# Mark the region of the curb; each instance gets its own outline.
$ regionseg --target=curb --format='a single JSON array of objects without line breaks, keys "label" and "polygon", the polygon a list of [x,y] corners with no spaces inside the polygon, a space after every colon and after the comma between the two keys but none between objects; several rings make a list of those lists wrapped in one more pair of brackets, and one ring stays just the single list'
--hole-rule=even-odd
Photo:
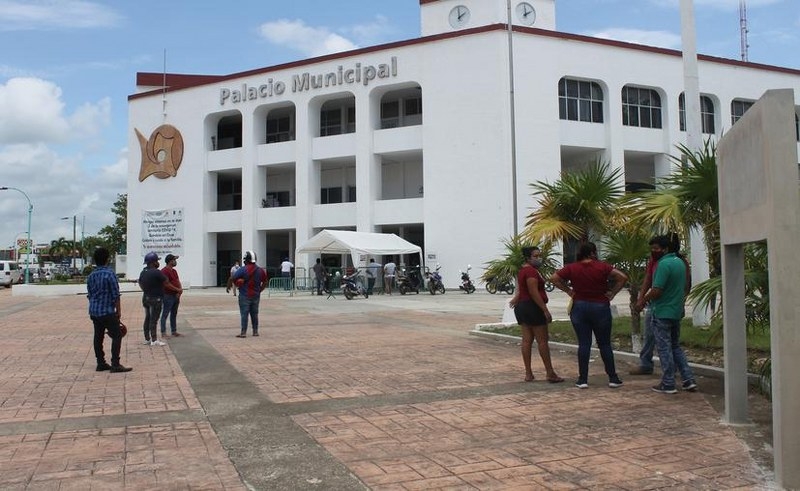
[{"label": "curb", "polygon": [[[484,331],[487,328],[492,328],[509,327],[517,324],[501,323],[496,323],[492,324],[476,324],[474,329],[468,333],[471,335],[501,341],[520,343],[521,337],[503,334]],[[694,374],[724,380],[725,372],[723,368],[716,367],[688,362]],[[638,363],[639,358],[638,354],[624,351],[613,350],[615,359],[621,359],[628,362]],[[549,346],[571,353],[577,353],[578,345],[551,341]],[[760,376],[752,373],[748,373],[748,382],[752,385],[758,385],[760,380]],[[599,351],[594,345],[592,348],[592,354],[598,357]],[[658,356],[653,356],[654,363],[660,367],[660,362]]]}]

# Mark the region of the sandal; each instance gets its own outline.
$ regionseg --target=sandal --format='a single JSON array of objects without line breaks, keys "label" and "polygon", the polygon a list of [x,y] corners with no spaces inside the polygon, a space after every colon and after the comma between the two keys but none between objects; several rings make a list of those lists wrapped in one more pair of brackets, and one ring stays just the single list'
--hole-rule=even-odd
[{"label": "sandal", "polygon": [[564,382],[565,379],[557,375],[555,376],[551,376],[547,377],[547,381],[550,383],[559,383]]}]

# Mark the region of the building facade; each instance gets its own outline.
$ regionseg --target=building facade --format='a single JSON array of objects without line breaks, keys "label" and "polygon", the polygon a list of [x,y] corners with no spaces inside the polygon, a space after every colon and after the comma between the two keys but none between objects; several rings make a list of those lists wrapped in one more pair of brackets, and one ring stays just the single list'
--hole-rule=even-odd
[{"label": "building facade", "polygon": [[[504,252],[501,241],[521,229],[534,204],[529,183],[553,179],[600,159],[623,169],[628,189],[652,186],[658,176],[669,174],[676,145],[686,141],[683,107],[683,68],[681,52],[557,32],[554,0],[514,1],[511,11],[513,30],[509,32],[507,0],[421,0],[421,38],[222,76],[137,73],[137,93],[129,97],[130,149],[141,148],[141,161],[131,157],[128,184],[128,276],[138,276],[142,256],[150,249],[181,254],[181,276],[196,286],[220,286],[241,250],[256,250],[260,264],[275,268],[288,255],[300,269],[310,267],[315,257],[294,257],[295,248],[324,228],[394,233],[422,247],[428,262],[440,262],[446,285],[457,285],[460,270],[471,264],[478,275],[483,264]],[[703,137],[719,138],[767,89],[793,88],[800,107],[800,70],[700,56],[699,71]]]}]

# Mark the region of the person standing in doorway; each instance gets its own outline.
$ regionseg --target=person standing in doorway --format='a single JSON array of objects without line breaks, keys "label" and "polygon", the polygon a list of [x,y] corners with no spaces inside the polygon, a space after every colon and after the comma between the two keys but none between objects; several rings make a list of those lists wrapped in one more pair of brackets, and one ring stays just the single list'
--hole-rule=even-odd
[{"label": "person standing in doorway", "polygon": [[168,281],[165,285],[165,290],[163,300],[163,306],[160,321],[161,337],[164,339],[170,338],[166,333],[166,322],[168,316],[170,322],[171,336],[182,336],[177,330],[176,319],[181,296],[183,291],[178,273],[175,268],[179,257],[172,254],[167,254],[165,258],[166,266],[160,271],[166,276]]},{"label": "person standing in doorway", "polygon": [[[120,328],[121,308],[119,285],[117,278],[113,271],[107,266],[110,255],[108,249],[100,247],[95,250],[93,257],[96,267],[87,278],[87,290],[89,305],[89,314],[94,326],[94,350],[97,362],[96,371],[103,371],[108,370],[113,373],[128,372],[133,369],[120,364],[120,358],[122,335]],[[111,365],[107,364],[103,347],[106,330],[112,339],[111,348]]]},{"label": "person standing in doorway", "polygon": [[145,312],[145,316],[143,324],[143,328],[145,340],[143,344],[154,346],[164,346],[167,344],[157,339],[158,323],[163,305],[163,301],[165,284],[168,281],[166,277],[159,269],[159,256],[154,252],[148,252],[144,259],[145,268],[140,274],[138,282],[139,287],[143,291],[142,302]]},{"label": "person standing in doorway", "polygon": [[229,279],[227,287],[230,288],[235,284],[239,291],[240,325],[240,333],[235,337],[240,338],[246,338],[248,319],[249,316],[252,327],[252,336],[259,336],[259,305],[261,292],[267,287],[267,275],[265,270],[256,265],[256,255],[254,251],[246,251],[243,257],[243,266],[237,270],[233,277]]},{"label": "person standing in doorway", "polygon": [[[621,387],[623,383],[616,371],[613,350],[611,343],[612,319],[610,302],[623,287],[629,277],[608,263],[598,260],[595,243],[588,242],[581,245],[575,262],[567,265],[551,276],[551,282],[571,297],[573,302],[570,318],[578,340],[578,360],[579,376],[575,386],[580,389],[588,388],[588,376],[590,355],[593,335],[597,343],[608,379],[608,387],[613,388]],[[612,279],[613,285],[609,286]]]},{"label": "person standing in doorway", "polygon": [[[229,278],[232,278],[237,270],[241,267],[240,266],[239,260],[236,260],[232,266],[230,270]],[[226,293],[230,292],[231,290],[233,291],[233,295],[236,296],[236,293],[237,289],[235,288],[226,288]]]},{"label": "person standing in doorway", "polygon": [[548,324],[552,322],[552,317],[547,307],[548,298],[545,289],[545,282],[539,271],[542,264],[541,253],[539,247],[522,247],[522,254],[526,262],[517,274],[517,288],[514,295],[509,304],[514,310],[515,316],[522,329],[522,341],[521,345],[522,355],[525,372],[525,381],[529,382],[534,380],[531,365],[532,346],[535,338],[539,354],[546,370],[546,380],[551,383],[559,383],[565,381],[553,370],[549,345]]},{"label": "person standing in doorway", "polygon": [[391,256],[389,260],[383,267],[384,273],[384,284],[385,292],[391,295],[393,290],[394,283],[396,272],[396,265]]}]

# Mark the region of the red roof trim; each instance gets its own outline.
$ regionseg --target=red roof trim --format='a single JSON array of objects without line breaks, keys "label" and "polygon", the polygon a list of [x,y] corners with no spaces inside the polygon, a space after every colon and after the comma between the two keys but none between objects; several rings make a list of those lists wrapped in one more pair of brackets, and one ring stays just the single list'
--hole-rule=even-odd
[{"label": "red roof trim", "polygon": [[[273,66],[225,75],[205,75],[167,74],[167,91],[185,89],[250,76],[268,73],[334,60],[403,47],[429,43],[454,38],[507,29],[507,24],[493,24],[484,26],[390,43],[286,63]],[[514,26],[514,31],[527,34],[594,44],[679,57],[683,54],[678,50],[655,47],[619,41],[542,29],[518,26]],[[757,69],[794,75],[800,75],[800,70],[789,68],[735,60],[705,55],[698,55],[699,60],[726,65]],[[137,74],[137,85],[150,86],[158,86],[158,89],[130,95],[127,100],[132,100],[162,93],[163,74],[144,72]],[[420,0],[421,3],[433,2],[439,0]]]}]

